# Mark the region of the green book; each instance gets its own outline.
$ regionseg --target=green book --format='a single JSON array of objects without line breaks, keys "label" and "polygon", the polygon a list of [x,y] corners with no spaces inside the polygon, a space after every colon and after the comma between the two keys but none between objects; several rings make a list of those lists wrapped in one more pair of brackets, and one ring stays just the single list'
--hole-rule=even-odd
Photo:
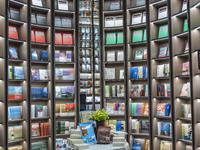
[{"label": "green book", "polygon": [[158,38],[163,38],[168,36],[168,25],[162,25],[159,27],[159,31]]},{"label": "green book", "polygon": [[146,38],[146,29],[144,29],[144,33],[143,40],[144,41],[148,40]]},{"label": "green book", "polygon": [[141,42],[143,37],[143,30],[135,30],[134,29],[133,34],[132,42]]},{"label": "green book", "polygon": [[105,85],[105,97],[110,97],[111,95],[111,86],[109,85]]},{"label": "green book", "polygon": [[136,114],[137,106],[136,108],[137,104],[136,103],[132,103],[132,107],[131,112],[132,115],[138,115]]},{"label": "green book", "polygon": [[112,44],[116,44],[116,33],[114,32],[112,33],[106,33],[106,43],[107,45]]},{"label": "green book", "polygon": [[186,18],[184,21],[184,27],[183,32],[188,31],[188,20]]},{"label": "green book", "polygon": [[123,32],[118,32],[117,35],[117,44],[123,44]]}]

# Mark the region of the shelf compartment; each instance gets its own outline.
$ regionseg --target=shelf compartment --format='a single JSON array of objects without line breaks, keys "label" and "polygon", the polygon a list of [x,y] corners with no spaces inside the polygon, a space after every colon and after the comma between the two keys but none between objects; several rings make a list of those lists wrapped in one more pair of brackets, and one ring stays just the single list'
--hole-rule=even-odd
[{"label": "shelf compartment", "polygon": [[106,65],[111,65],[120,64],[124,64],[124,61],[108,61],[110,62],[105,62]]},{"label": "shelf compartment", "polygon": [[51,45],[48,43],[41,43],[31,42],[31,46],[38,46],[47,47]]},{"label": "shelf compartment", "polygon": [[140,60],[129,60],[130,63],[147,63],[147,59],[142,59]]},{"label": "shelf compartment", "polygon": [[169,136],[159,135],[154,136],[156,137],[163,140],[167,140],[171,141],[172,139],[173,138]]},{"label": "shelf compartment", "polygon": [[42,64],[47,65],[51,62],[49,61],[31,61],[32,64]]},{"label": "shelf compartment", "polygon": [[68,137],[72,134],[68,133],[70,134],[56,134],[57,139],[58,138],[63,137]]},{"label": "shelf compartment", "polygon": [[40,117],[38,118],[31,118],[32,121],[36,121],[47,120],[51,118],[49,117]]},{"label": "shelf compartment", "polygon": [[155,7],[160,7],[164,5],[167,5],[168,1],[167,3],[167,0],[159,0],[161,1],[157,1],[150,4],[151,5]]},{"label": "shelf compartment", "polygon": [[146,5],[143,5],[139,6],[126,9],[130,12],[132,12],[145,11],[146,9]]},{"label": "shelf compartment", "polygon": [[55,80],[55,83],[71,83],[75,82],[75,80]]},{"label": "shelf compartment", "polygon": [[17,25],[22,25],[26,23],[23,21],[13,19],[9,18],[8,21],[9,19],[9,23]]},{"label": "shelf compartment", "polygon": [[46,13],[51,10],[48,8],[42,7],[31,5],[31,9],[33,10],[40,11]]},{"label": "shelf compartment", "polygon": [[181,33],[179,33],[173,36],[180,38],[187,38],[188,36],[188,31]]},{"label": "shelf compartment", "polygon": [[22,63],[26,60],[16,59],[8,59],[8,63],[9,62]]},{"label": "shelf compartment", "polygon": [[137,99],[143,99],[148,100],[148,97],[146,96],[142,96],[138,97],[130,97],[132,100]]},{"label": "shelf compartment", "polygon": [[140,46],[147,45],[147,41],[143,41],[139,42],[129,43],[130,46]]},{"label": "shelf compartment", "polygon": [[19,123],[25,121],[25,119],[19,119],[15,120],[8,120],[9,125],[10,124],[15,123]]},{"label": "shelf compartment", "polygon": [[176,76],[176,78],[185,79],[189,79],[190,77],[190,75],[178,75],[180,76]]},{"label": "shelf compartment", "polygon": [[190,97],[182,96],[178,96],[180,97],[176,97],[177,99],[186,100],[190,100]]},{"label": "shelf compartment", "polygon": [[22,7],[27,4],[20,2],[16,0],[9,0],[9,4],[17,7]]},{"label": "shelf compartment", "polygon": [[8,141],[8,145],[13,145],[21,143],[25,141],[25,139],[22,139],[20,140],[9,142]]},{"label": "shelf compartment", "polygon": [[155,39],[151,41],[153,42],[160,43],[164,43],[168,42],[169,37],[164,37],[166,38]]},{"label": "shelf compartment", "polygon": [[169,80],[171,78],[169,77],[153,77],[153,79],[158,80]]},{"label": "shelf compartment", "polygon": [[105,79],[105,82],[124,82],[124,79]]},{"label": "shelf compartment", "polygon": [[[123,47],[125,45],[123,44],[113,44],[111,45],[104,45],[105,49],[106,48],[119,47]],[[85,49],[85,48],[84,47],[84,49]]]},{"label": "shelf compartment", "polygon": [[10,43],[17,44],[22,44],[26,42],[26,41],[14,39],[9,38],[8,40]]},{"label": "shelf compartment", "polygon": [[161,100],[170,100],[172,98],[170,97],[161,97],[157,96],[153,98],[155,98]]},{"label": "shelf compartment", "polygon": [[121,10],[109,10],[103,11],[103,14],[106,15],[122,15],[123,14],[123,10],[119,9]]},{"label": "shelf compartment", "polygon": [[64,10],[60,10],[56,9],[55,11],[55,15],[56,14],[60,15],[58,14],[65,14],[63,15],[70,14],[74,14],[75,12],[76,11]]},{"label": "shelf compartment", "polygon": [[133,78],[135,79],[130,79],[130,81],[147,81],[149,79],[145,78]]},{"label": "shelf compartment", "polygon": [[173,16],[173,17],[186,18],[187,16],[187,10],[183,10],[185,11],[182,11],[174,15]]},{"label": "shelf compartment", "polygon": [[169,57],[159,57],[161,58],[157,57],[159,58],[153,58],[154,61],[162,61],[169,60]]},{"label": "shelf compartment", "polygon": [[123,30],[123,26],[121,27],[122,26],[118,27],[104,27],[104,31],[119,31]]},{"label": "shelf compartment", "polygon": [[25,79],[8,79],[9,82],[20,82],[27,81]]},{"label": "shelf compartment", "polygon": [[147,115],[129,115],[133,118],[149,118],[149,116]]}]

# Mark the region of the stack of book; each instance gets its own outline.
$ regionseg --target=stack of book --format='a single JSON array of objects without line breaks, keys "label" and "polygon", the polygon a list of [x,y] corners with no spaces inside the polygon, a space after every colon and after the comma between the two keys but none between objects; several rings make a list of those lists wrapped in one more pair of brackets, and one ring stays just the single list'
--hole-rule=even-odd
[{"label": "stack of book", "polygon": [[71,33],[55,33],[55,44],[56,44],[60,45],[58,44],[63,45],[61,44],[66,45],[73,45],[73,34]]},{"label": "stack of book", "polygon": [[106,33],[106,45],[117,44],[123,44],[123,32],[119,32],[115,33],[117,32],[111,32],[113,33],[110,32],[108,33]]},{"label": "stack of book", "polygon": [[159,103],[157,104],[157,108],[156,115],[159,116],[170,116],[171,114],[171,104],[163,103]]},{"label": "stack of book", "polygon": [[32,150],[48,150],[48,145],[47,141],[41,141],[39,142],[34,142],[31,144]]},{"label": "stack of book", "polygon": [[142,30],[144,29],[138,29],[140,30],[135,30],[133,31],[132,40],[133,44],[135,42],[139,42],[146,41],[146,29]]},{"label": "stack of book", "polygon": [[47,25],[47,18],[46,14],[36,13],[31,13],[31,23],[36,24],[43,25]]},{"label": "stack of book", "polygon": [[137,97],[148,96],[148,85],[144,84],[134,84],[133,86],[132,84],[131,93],[131,97]]},{"label": "stack of book", "polygon": [[170,97],[171,95],[171,91],[170,84],[166,84],[160,83],[161,84],[157,84],[157,96],[160,97]]},{"label": "stack of book", "polygon": [[186,82],[188,83],[184,83],[181,90],[180,96],[183,97],[190,97],[190,82]]},{"label": "stack of book", "polygon": [[192,140],[192,125],[190,124],[181,124],[182,130],[182,139],[187,140]]},{"label": "stack of book", "polygon": [[75,90],[74,86],[56,86],[55,89],[56,96],[54,97],[59,98],[74,98],[75,94]]},{"label": "stack of book", "polygon": [[172,135],[172,127],[170,122],[157,122],[158,135],[169,136],[171,137]]},{"label": "stack of book", "polygon": [[21,86],[8,86],[8,100],[22,100],[23,98],[23,87]]},{"label": "stack of book", "polygon": [[160,150],[172,150],[172,142],[161,140],[160,145]]},{"label": "stack of book", "polygon": [[139,78],[137,79],[146,78],[148,77],[148,68],[146,67],[141,66],[137,67],[131,67],[130,76],[131,79],[136,79]]},{"label": "stack of book", "polygon": [[8,150],[22,150],[22,145],[18,145],[14,146],[10,146],[9,145]]},{"label": "stack of book", "polygon": [[48,136],[49,134],[49,123],[48,122],[46,123],[32,123],[31,127],[32,125],[31,129],[32,137],[43,136]]},{"label": "stack of book", "polygon": [[10,121],[15,120],[22,119],[22,106],[9,106],[8,109],[8,120]]},{"label": "stack of book", "polygon": [[68,17],[55,16],[55,26],[58,27],[71,28],[72,28],[72,18]]},{"label": "stack of book", "polygon": [[112,27],[123,26],[123,16],[107,16],[109,17],[105,17],[105,27]]},{"label": "stack of book", "polygon": [[109,85],[105,85],[105,97],[111,97],[112,94],[112,97],[124,97],[124,85],[111,85],[113,86]]},{"label": "stack of book", "polygon": [[132,149],[135,150],[139,149],[144,150],[149,150],[150,148],[150,143],[149,139],[138,138],[134,138],[133,142],[133,146]]},{"label": "stack of book", "polygon": [[64,121],[56,121],[56,134],[70,134],[72,129],[76,128],[75,127],[75,123],[74,122]]},{"label": "stack of book", "polygon": [[149,115],[149,104],[147,103],[132,103],[131,106],[131,115]]},{"label": "stack of book", "polygon": [[20,79],[24,79],[24,74],[23,67],[19,66],[8,66],[8,79],[13,79],[17,80]]},{"label": "stack of book", "polygon": [[126,133],[125,132],[117,131],[116,131],[112,139],[114,141],[112,143],[113,147],[124,147],[124,146],[127,142],[125,137]]},{"label": "stack of book", "polygon": [[56,116],[71,116],[75,115],[75,104],[73,103],[70,103],[66,104],[56,104],[55,107]]},{"label": "stack of book", "polygon": [[120,131],[124,132],[125,130],[125,121],[111,120],[110,119],[105,121],[105,126],[110,126],[112,131]]},{"label": "stack of book", "polygon": [[72,62],[72,51],[67,51],[63,52],[63,51],[56,50],[55,53],[55,62]]},{"label": "stack of book", "polygon": [[162,65],[157,65],[157,77],[169,77],[169,72],[170,72],[169,68],[169,64],[160,64]]},{"label": "stack of book", "polygon": [[125,109],[125,103],[106,103],[106,112],[110,113],[108,114],[111,115],[124,115]]},{"label": "stack of book", "polygon": [[22,139],[22,126],[20,125],[16,126],[9,126],[8,129],[8,142],[10,142],[17,141]]},{"label": "stack of book", "polygon": [[55,79],[58,80],[74,80],[75,73],[74,68],[55,68]]},{"label": "stack of book", "polygon": [[31,105],[31,118],[38,118],[47,117],[47,106],[37,105]]},{"label": "stack of book", "polygon": [[134,59],[137,60],[142,60],[147,59],[147,49],[143,49],[145,50],[137,50],[135,51],[135,55]]},{"label": "stack of book", "polygon": [[33,69],[32,67],[31,72],[32,80],[49,80],[49,71],[45,69]]},{"label": "stack of book", "polygon": [[132,133],[149,133],[149,121],[148,120],[144,120],[132,119],[132,128],[131,129]]},{"label": "stack of book", "polygon": [[[37,51],[31,50],[31,59],[32,61],[37,61],[40,60],[40,61],[48,61],[48,51],[40,51],[40,53],[39,53],[39,57],[38,57],[38,54]],[[39,59],[38,59],[39,58]]]},{"label": "stack of book", "polygon": [[48,98],[48,88],[46,87],[31,87],[31,98],[34,99],[39,99]]}]

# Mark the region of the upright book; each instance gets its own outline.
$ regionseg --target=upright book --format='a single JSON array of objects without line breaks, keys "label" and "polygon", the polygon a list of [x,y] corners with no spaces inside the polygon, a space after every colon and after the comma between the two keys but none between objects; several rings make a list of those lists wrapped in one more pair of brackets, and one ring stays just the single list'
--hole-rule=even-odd
[{"label": "upright book", "polygon": [[116,44],[117,40],[116,42],[116,32],[112,32],[114,33],[106,33],[106,43],[107,45],[112,44]]},{"label": "upright book", "polygon": [[20,20],[20,10],[15,8],[12,8],[11,6],[10,11],[10,17],[13,19]]},{"label": "upright book", "polygon": [[42,43],[46,43],[45,34],[45,32],[43,31],[35,30],[35,36],[36,42]]},{"label": "upright book", "polygon": [[10,26],[10,24],[8,28],[9,32],[8,30],[9,34],[8,37],[14,39],[19,39],[18,34],[17,27],[15,26]]},{"label": "upright book", "polygon": [[73,45],[73,37],[72,33],[63,33],[63,44],[66,45]]},{"label": "upright book", "polygon": [[120,0],[111,0],[110,3],[110,10],[116,10],[120,9],[121,5],[120,4]]},{"label": "upright book", "polygon": [[166,18],[167,16],[167,9],[168,11],[167,6],[165,6],[160,8],[159,7],[158,14],[158,19]]},{"label": "upright book", "polygon": [[132,25],[137,24],[143,23],[142,22],[142,13],[135,13],[133,14],[132,15]]},{"label": "upright book", "polygon": [[68,1],[69,0],[58,0],[58,9],[61,10],[69,10]]},{"label": "upright book", "polygon": [[55,44],[63,44],[62,33],[55,33]]},{"label": "upright book", "polygon": [[42,0],[32,0],[32,4],[36,6],[43,7]]},{"label": "upright book", "polygon": [[133,33],[132,42],[141,42],[143,39],[143,30],[134,30]]},{"label": "upright book", "polygon": [[163,38],[168,36],[168,24],[166,25],[161,25],[159,28],[158,38]]},{"label": "upright book", "polygon": [[72,28],[72,19],[69,17],[62,17],[62,22],[61,23],[62,25],[60,26],[68,28]]},{"label": "upright book", "polygon": [[117,32],[117,44],[123,44],[123,40],[124,40],[123,36],[123,32]]},{"label": "upright book", "polygon": [[37,12],[36,16],[37,24],[46,25],[47,25],[47,16],[44,14],[38,14]]}]

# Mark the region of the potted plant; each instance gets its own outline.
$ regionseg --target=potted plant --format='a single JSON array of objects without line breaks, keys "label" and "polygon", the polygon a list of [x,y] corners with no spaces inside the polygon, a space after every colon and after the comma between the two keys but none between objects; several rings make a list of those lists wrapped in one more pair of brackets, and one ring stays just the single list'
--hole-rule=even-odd
[{"label": "potted plant", "polygon": [[93,119],[96,120],[97,126],[97,127],[100,126],[105,126],[105,120],[109,118],[108,115],[108,113],[104,110],[106,109],[98,110],[98,109],[94,112],[93,113]]}]

